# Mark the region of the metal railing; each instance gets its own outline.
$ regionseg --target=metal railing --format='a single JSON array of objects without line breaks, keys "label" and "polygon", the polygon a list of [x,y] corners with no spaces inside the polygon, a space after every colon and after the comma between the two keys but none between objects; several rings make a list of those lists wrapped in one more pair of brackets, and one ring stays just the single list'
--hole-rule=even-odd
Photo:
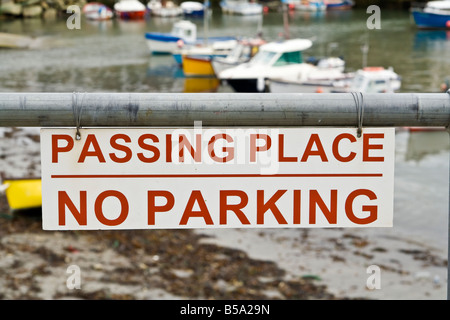
[{"label": "metal railing", "polygon": [[362,118],[363,126],[382,126],[389,127],[412,126],[448,126],[450,122],[450,95],[445,93],[356,94],[352,93],[315,94],[229,93],[142,93],[0,93],[0,126],[13,126],[60,127],[81,125],[86,127],[121,126],[156,126],[160,127],[191,126],[197,121],[202,121],[203,126],[356,126]]},{"label": "metal railing", "polygon": [[[450,92],[446,93],[404,93],[390,94],[386,93],[374,94],[348,93],[317,94],[227,93],[46,93],[0,93],[0,126],[7,127],[139,127],[185,127],[194,126],[195,122],[201,121],[203,126],[252,126],[275,127],[302,126],[365,127],[450,127]],[[450,265],[447,269],[447,298],[450,299]],[[448,239],[448,248],[450,248],[450,215],[449,213]],[[450,250],[448,250],[448,262],[450,259]]]}]

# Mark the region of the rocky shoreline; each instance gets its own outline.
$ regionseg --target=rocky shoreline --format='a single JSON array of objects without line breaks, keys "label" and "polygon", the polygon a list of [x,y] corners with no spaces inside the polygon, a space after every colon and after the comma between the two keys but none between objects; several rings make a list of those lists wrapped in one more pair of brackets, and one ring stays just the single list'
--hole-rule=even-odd
[{"label": "rocky shoreline", "polygon": [[35,18],[52,19],[67,13],[67,7],[74,5],[78,6],[81,8],[88,2],[85,0],[2,0],[0,3],[0,16],[7,18]]}]

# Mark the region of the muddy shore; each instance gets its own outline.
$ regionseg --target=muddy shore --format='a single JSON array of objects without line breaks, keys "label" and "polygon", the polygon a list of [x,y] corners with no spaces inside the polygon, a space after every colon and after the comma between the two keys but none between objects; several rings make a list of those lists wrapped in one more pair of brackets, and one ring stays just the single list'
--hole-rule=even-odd
[{"label": "muddy shore", "polygon": [[[274,229],[186,230],[77,231],[51,232],[42,230],[40,209],[13,213],[9,209],[5,196],[0,194],[0,299],[249,299],[444,299],[446,295],[446,275],[447,269],[446,248],[437,248],[412,239],[385,233],[368,233],[360,229],[304,229],[296,230]],[[0,169],[11,177],[40,176],[39,133],[38,129],[4,128],[0,133]],[[373,264],[381,269],[381,288],[371,290],[367,287],[368,269]],[[81,289],[70,289],[67,285],[68,267],[77,265],[81,272]]]}]

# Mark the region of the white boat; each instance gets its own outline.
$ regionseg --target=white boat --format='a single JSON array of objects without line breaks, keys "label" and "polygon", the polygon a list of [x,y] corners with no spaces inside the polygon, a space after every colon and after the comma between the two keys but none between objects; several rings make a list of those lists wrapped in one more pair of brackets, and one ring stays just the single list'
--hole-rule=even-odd
[{"label": "white boat", "polygon": [[144,19],[145,17],[146,12],[146,8],[144,4],[137,0],[120,0],[120,1],[114,4],[114,8],[119,18],[127,20]]},{"label": "white boat", "polygon": [[[289,79],[298,79],[304,74],[309,74],[317,67],[309,63],[304,62],[302,52],[312,46],[312,41],[308,39],[293,39],[280,42],[273,42],[262,45],[259,49],[258,53],[247,63],[239,64],[241,65],[220,72],[218,76],[221,80],[228,83],[236,92],[263,92],[268,91],[267,80],[280,78]],[[341,58],[338,64],[332,61],[325,60],[324,63],[334,63],[327,68],[334,69],[339,72],[343,72],[345,64]]]},{"label": "white boat", "polygon": [[208,8],[205,4],[199,2],[193,1],[185,1],[180,4],[180,6],[182,10],[184,16],[201,17],[203,17]]},{"label": "white boat", "polygon": [[174,2],[170,1],[164,1],[164,4],[162,1],[158,0],[150,0],[152,1],[148,2],[147,7],[150,11],[150,14],[154,16],[163,17],[173,17],[180,16],[184,13],[180,6],[176,5]]},{"label": "white boat", "polygon": [[[145,35],[146,41],[151,53],[154,54],[173,54],[181,48],[187,48],[190,46],[201,45],[205,43],[205,39],[197,37],[197,28],[195,24],[190,21],[182,20],[175,23],[170,33],[148,32]],[[206,41],[210,44],[217,42],[235,40],[235,37],[230,37],[225,36],[221,37],[208,37]]]},{"label": "white boat", "polygon": [[352,92],[375,93],[393,93],[399,91],[401,87],[401,78],[398,74],[394,72],[393,68],[375,67],[366,67],[357,71],[353,80],[349,83],[337,83],[332,91],[333,92]]},{"label": "white boat", "polygon": [[244,0],[223,0],[220,2],[220,6],[223,12],[225,13],[241,15],[257,15],[263,13],[263,6],[260,4],[255,2],[251,2]]},{"label": "white boat", "polygon": [[220,74],[224,70],[234,67],[247,62],[258,52],[260,46],[266,43],[265,41],[259,38],[249,39],[240,40],[235,47],[231,50],[229,54],[224,57],[214,57],[212,60],[212,64],[216,75]]},{"label": "white boat", "polygon": [[[341,73],[340,78],[338,73],[328,73],[328,79],[319,79],[319,73],[314,73],[312,77],[306,80],[302,80],[284,79],[280,78],[276,79],[270,79],[269,84],[270,92],[277,93],[321,93],[344,92],[379,93],[392,93],[398,91],[401,86],[401,79],[399,75],[394,72],[391,68],[386,69],[381,67],[370,67],[361,69],[354,73]],[[333,79],[333,75],[337,76]]]},{"label": "white boat", "polygon": [[82,11],[86,18],[90,20],[108,20],[113,18],[114,14],[112,10],[104,4],[96,2],[90,2],[83,6]]},{"label": "white boat", "polygon": [[226,57],[237,45],[238,41],[235,39],[231,39],[226,41],[218,41],[209,43],[198,44],[194,46],[180,46],[180,48],[175,50],[172,54],[176,62],[181,65],[183,64],[183,56],[193,56],[205,58],[212,59],[216,57]]}]

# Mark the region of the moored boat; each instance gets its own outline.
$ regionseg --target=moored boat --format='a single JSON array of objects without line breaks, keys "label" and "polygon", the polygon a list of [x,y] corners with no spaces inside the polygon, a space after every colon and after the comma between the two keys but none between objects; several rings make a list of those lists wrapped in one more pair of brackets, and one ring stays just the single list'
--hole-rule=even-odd
[{"label": "moored boat", "polygon": [[387,68],[381,67],[366,67],[357,71],[353,80],[349,83],[338,85],[332,92],[352,92],[375,93],[394,93],[401,89],[401,76],[394,72],[392,67]]},{"label": "moored boat", "polygon": [[182,64],[183,72],[186,77],[215,77],[215,73],[211,62],[211,58],[203,56],[188,55],[184,55]]},{"label": "moored boat", "polygon": [[325,0],[326,8],[328,10],[347,10],[352,8],[355,4],[353,0]]},{"label": "moored boat", "polygon": [[313,12],[324,11],[328,8],[324,1],[320,0],[303,0],[293,4],[295,10]]},{"label": "moored boat", "polygon": [[144,4],[137,0],[120,0],[120,1],[114,4],[114,9],[118,17],[122,19],[129,20],[135,20],[144,19],[146,14],[146,8]]},{"label": "moored boat", "polygon": [[280,78],[276,79],[270,79],[269,84],[270,92],[277,93],[310,93],[314,92],[319,93],[353,92],[372,93],[393,93],[398,91],[401,86],[401,78],[392,68],[374,67],[368,67],[358,70],[354,73],[338,73],[328,74],[329,79],[320,79],[317,73],[307,79],[300,81],[289,79],[289,80]]},{"label": "moored boat", "polygon": [[193,56],[205,58],[210,59],[210,60],[216,57],[224,57],[228,55],[236,46],[238,42],[234,39],[229,39],[231,40],[217,41],[210,43],[209,42],[201,44],[200,42],[195,45],[189,45],[185,47],[184,45],[180,45],[179,49],[175,50],[172,54],[176,62],[180,65],[184,64],[183,57],[186,56]]},{"label": "moored boat", "polygon": [[184,13],[180,6],[176,5],[174,2],[170,1],[169,1],[152,0],[148,2],[147,7],[149,10],[151,15],[161,17],[173,17],[180,16]]},{"label": "moored boat", "polygon": [[[197,29],[195,24],[186,20],[182,20],[175,23],[170,33],[148,32],[145,35],[146,41],[151,53],[154,54],[173,54],[181,48],[189,48],[190,46],[201,45],[206,42],[203,38],[197,38]],[[207,42],[210,44],[223,41],[235,40],[235,37],[222,36],[224,37],[208,37]]]},{"label": "moored boat", "polygon": [[258,51],[260,46],[266,43],[266,41],[260,38],[252,38],[250,39],[241,39],[233,49],[227,56],[223,57],[213,57],[212,62],[213,67],[216,75],[225,70],[239,65],[248,62]]},{"label": "moored boat", "polygon": [[218,74],[218,78],[230,85],[236,92],[263,92],[267,91],[266,80],[270,78],[275,78],[286,77],[290,78],[298,76],[299,70],[305,67],[302,52],[312,46],[312,41],[308,39],[293,39],[279,42],[272,42],[265,44],[260,47],[258,52],[248,63],[244,63],[232,68],[223,71]]},{"label": "moored boat", "polygon": [[11,179],[3,178],[0,185],[5,192],[9,207],[13,210],[17,210],[30,209],[37,208],[42,206],[42,186],[41,179],[36,178],[24,179]]},{"label": "moored boat", "polygon": [[90,2],[83,6],[82,11],[86,18],[90,20],[108,20],[113,18],[114,17],[114,13],[113,12],[110,8],[103,4],[98,2]]},{"label": "moored boat", "polygon": [[450,29],[450,1],[431,1],[427,3],[423,8],[415,7],[411,8],[411,13],[413,17],[415,23],[418,28],[425,29]]},{"label": "moored boat", "polygon": [[182,10],[184,16],[191,17],[203,17],[208,8],[205,4],[199,2],[193,1],[185,1],[180,4],[180,6]]},{"label": "moored boat", "polygon": [[257,2],[253,2],[244,0],[223,0],[220,2],[220,6],[223,12],[225,13],[241,15],[257,15],[263,13],[263,6]]}]

